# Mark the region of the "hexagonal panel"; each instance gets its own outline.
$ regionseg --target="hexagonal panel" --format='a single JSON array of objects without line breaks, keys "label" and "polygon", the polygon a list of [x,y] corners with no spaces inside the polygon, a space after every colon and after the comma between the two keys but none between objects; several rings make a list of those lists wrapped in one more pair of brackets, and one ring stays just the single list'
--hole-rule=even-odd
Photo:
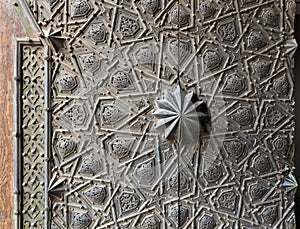
[{"label": "hexagonal panel", "polygon": [[117,105],[113,104],[106,104],[99,106],[96,111],[96,119],[99,124],[104,125],[113,125],[117,123],[121,120],[127,116],[127,114],[120,109]]}]

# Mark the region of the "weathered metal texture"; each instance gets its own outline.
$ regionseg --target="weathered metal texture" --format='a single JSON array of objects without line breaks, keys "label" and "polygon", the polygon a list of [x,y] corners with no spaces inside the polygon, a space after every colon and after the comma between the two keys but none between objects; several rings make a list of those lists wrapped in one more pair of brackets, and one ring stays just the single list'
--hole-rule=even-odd
[{"label": "weathered metal texture", "polygon": [[[24,124],[19,126],[26,133],[38,123],[30,139],[24,137],[23,144],[32,144],[31,151],[39,162],[40,167],[20,166],[25,177],[19,184],[23,191],[19,197],[26,203],[32,200],[31,211],[26,211],[26,204],[20,204],[19,227],[31,228],[29,224],[42,225],[46,228],[257,228],[294,228],[294,194],[297,184],[293,176],[294,114],[293,56],[297,47],[293,34],[293,23],[296,7],[295,1],[273,0],[269,1],[245,0],[212,1],[208,0],[178,1],[147,0],[131,1],[53,0],[49,1],[27,1],[19,3],[27,13],[43,44],[45,60],[43,64],[39,53],[33,53],[34,46],[27,45],[31,51],[27,57],[38,61],[38,71],[28,77],[34,85],[28,92],[21,86],[19,100],[32,103],[28,112],[44,103],[45,112],[27,116],[26,109],[19,112]],[[44,174],[39,190],[45,189],[45,193],[38,198],[25,194],[25,187],[34,189],[26,179],[30,173],[34,178]],[[23,161],[32,160],[25,147],[20,147]],[[35,96],[36,88],[44,88],[44,97]],[[21,69],[22,75],[27,75],[34,66]],[[43,141],[45,150],[34,151]],[[27,219],[34,213],[34,220]],[[29,63],[24,59],[20,65]],[[33,135],[38,130],[38,139]]]},{"label": "weathered metal texture", "polygon": [[44,120],[45,112],[45,71],[43,55],[44,53],[44,48],[39,41],[23,41],[19,40],[17,44],[16,57],[17,55],[17,69],[15,77],[17,90],[16,101],[16,150],[15,163],[17,163],[17,168],[15,169],[16,185],[16,215],[18,216],[15,223],[15,228],[43,228],[44,222],[45,184],[45,168],[44,164],[45,152],[45,124]]}]

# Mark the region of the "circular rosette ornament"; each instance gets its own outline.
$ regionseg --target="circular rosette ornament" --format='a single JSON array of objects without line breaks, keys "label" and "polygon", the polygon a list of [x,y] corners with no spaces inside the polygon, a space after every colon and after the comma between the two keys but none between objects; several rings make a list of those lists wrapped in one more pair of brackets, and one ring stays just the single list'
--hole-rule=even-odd
[{"label": "circular rosette ornament", "polygon": [[206,120],[208,116],[206,113],[207,108],[203,101],[195,99],[195,95],[193,92],[187,93],[178,86],[175,91],[171,93],[169,92],[166,93],[165,98],[157,101],[157,105],[158,109],[154,112],[154,116],[157,118],[156,127],[163,131],[164,137],[167,139],[183,145],[188,144],[198,144],[202,127],[202,123]]}]

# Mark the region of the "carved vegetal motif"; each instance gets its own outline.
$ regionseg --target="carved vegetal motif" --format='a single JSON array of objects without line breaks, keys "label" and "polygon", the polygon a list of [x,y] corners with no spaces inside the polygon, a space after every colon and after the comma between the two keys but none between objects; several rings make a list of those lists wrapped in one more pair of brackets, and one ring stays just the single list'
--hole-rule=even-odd
[{"label": "carved vegetal motif", "polygon": [[27,47],[19,47],[16,80],[19,101],[15,107],[18,113],[16,137],[18,144],[16,166],[22,173],[18,178],[16,201],[19,228],[196,228],[204,229],[227,228],[294,228],[293,197],[297,186],[292,167],[293,160],[294,96],[293,57],[297,47],[293,34],[295,2],[291,0],[284,1],[228,0],[162,1],[158,0],[116,1],[76,0],[47,0],[35,1],[29,0],[16,5],[25,9],[19,16],[27,15],[41,42],[20,42]]},{"label": "carved vegetal motif", "polygon": [[60,137],[57,143],[57,148],[60,153],[61,153],[62,157],[65,157],[70,155],[71,154],[76,152],[77,148],[77,144],[69,138],[62,137],[61,139]]},{"label": "carved vegetal motif", "polygon": [[177,206],[172,206],[170,210],[170,215],[176,225],[181,226],[183,226],[188,219],[189,213],[188,209],[183,206],[179,206],[175,205]]},{"label": "carved vegetal motif", "polygon": [[141,181],[139,182],[144,182],[149,183],[153,179],[155,174],[154,167],[154,161],[152,160],[141,164],[137,166],[136,171],[136,173],[135,171],[137,178]]},{"label": "carved vegetal motif", "polygon": [[90,13],[91,9],[91,7],[87,0],[77,0],[73,3],[72,8],[72,16],[75,17],[79,17],[86,16]]},{"label": "carved vegetal motif", "polygon": [[279,17],[278,12],[277,14],[276,10],[272,7],[265,9],[262,15],[263,21],[264,19],[265,24],[273,26],[277,26],[278,25]]},{"label": "carved vegetal motif", "polygon": [[233,21],[219,25],[219,26],[217,30],[219,35],[220,35],[223,40],[228,41],[234,41],[237,35],[237,31],[235,22]]},{"label": "carved vegetal motif", "polygon": [[268,191],[269,190],[268,187],[265,186],[261,184],[257,183],[258,184],[251,184],[248,191],[250,196],[251,196],[252,200],[255,201],[262,199]]},{"label": "carved vegetal motif", "polygon": [[71,92],[78,86],[76,78],[74,76],[67,73],[65,73],[64,75],[63,73],[63,77],[62,75],[59,81],[58,81],[61,93],[62,92]]},{"label": "carved vegetal motif", "polygon": [[283,111],[279,110],[278,107],[274,106],[267,108],[266,117],[266,124],[269,126],[274,126],[280,122],[285,116],[283,113]]},{"label": "carved vegetal motif", "polygon": [[179,41],[176,39],[170,39],[169,44],[168,42],[168,47],[170,52],[172,56],[176,61],[177,62],[182,62],[187,56],[190,52],[190,46],[188,41],[183,40],[179,40]]},{"label": "carved vegetal motif", "polygon": [[279,136],[275,139],[274,139],[272,143],[274,147],[275,151],[276,151],[283,155],[287,155],[289,152],[290,147],[290,143],[288,137],[283,136]]},{"label": "carved vegetal motif", "polygon": [[243,155],[245,150],[245,146],[241,141],[237,140],[227,140],[229,141],[224,141],[223,144],[224,147],[226,152],[228,153],[228,156],[236,160],[237,160]]},{"label": "carved vegetal motif", "polygon": [[142,0],[142,5],[144,8],[146,12],[153,14],[157,11],[159,6],[158,4],[158,0]]},{"label": "carved vegetal motif", "polygon": [[22,57],[22,61],[19,66],[22,70],[22,76],[21,80],[22,84],[22,102],[21,109],[23,113],[22,116],[24,128],[22,131],[22,150],[22,158],[18,157],[18,163],[22,163],[24,170],[20,174],[16,174],[22,181],[20,188],[24,194],[19,200],[23,203],[22,209],[25,211],[22,215],[23,219],[20,228],[24,226],[28,228],[33,227],[43,227],[44,223],[45,215],[43,211],[44,208],[45,196],[41,194],[44,193],[46,188],[43,175],[45,170],[44,163],[45,126],[41,124],[44,122],[44,105],[45,99],[44,97],[45,83],[44,84],[45,70],[39,66],[43,66],[43,50],[39,43],[35,42],[33,46],[29,45],[21,45]]},{"label": "carved vegetal motif", "polygon": [[244,78],[241,76],[237,74],[232,74],[234,75],[228,76],[226,80],[223,88],[223,92],[226,93],[236,95],[240,94],[246,87]]},{"label": "carved vegetal motif", "polygon": [[271,62],[263,60],[258,59],[253,65],[254,72],[260,77],[266,77],[270,71],[271,66]]},{"label": "carved vegetal motif", "polygon": [[266,46],[267,45],[267,41],[263,35],[261,31],[260,31],[255,30],[251,32],[248,38],[249,46],[256,49],[260,49]]},{"label": "carved vegetal motif", "polygon": [[178,7],[177,3],[173,8],[170,13],[171,22],[180,26],[184,26],[184,25],[188,24],[189,20],[189,16],[184,8],[180,5]]},{"label": "carved vegetal motif", "polygon": [[264,221],[270,225],[274,224],[274,223],[278,218],[277,219],[278,215],[278,207],[276,206],[273,206],[265,208],[262,212],[262,217]]},{"label": "carved vegetal motif", "polygon": [[203,174],[204,178],[210,183],[218,181],[222,176],[223,174],[222,169],[221,167],[217,165],[212,164],[206,169],[205,170]]},{"label": "carved vegetal motif", "polygon": [[206,70],[213,70],[221,65],[222,58],[218,52],[219,51],[209,50],[205,52],[203,59],[204,66]]},{"label": "carved vegetal motif", "polygon": [[87,115],[85,105],[81,104],[81,105],[74,104],[71,108],[67,110],[64,114],[68,121],[75,125],[83,125],[87,117]]},{"label": "carved vegetal motif", "polygon": [[121,159],[129,155],[130,154],[132,145],[134,140],[132,139],[122,139],[124,138],[118,139],[118,138],[113,141],[112,142],[110,146],[111,147],[111,151],[114,156],[119,159]]},{"label": "carved vegetal motif", "polygon": [[74,215],[72,219],[72,223],[74,228],[77,229],[84,229],[88,227],[90,225],[91,221],[91,217],[86,213],[74,213]]},{"label": "carved vegetal motif", "polygon": [[137,210],[138,207],[140,203],[140,201],[137,195],[133,193],[125,192],[124,192],[120,195],[119,199],[121,211],[123,213],[125,213],[129,212],[133,210]]},{"label": "carved vegetal motif", "polygon": [[235,210],[238,199],[238,198],[237,194],[233,191],[229,191],[222,193],[217,200],[221,208],[225,209],[226,210],[233,211]]},{"label": "carved vegetal motif", "polygon": [[97,71],[100,66],[100,60],[94,55],[89,55],[82,57],[82,59],[83,65],[86,70],[90,72],[94,72]]},{"label": "carved vegetal motif", "polygon": [[121,16],[119,27],[119,30],[123,37],[129,37],[133,36],[137,33],[140,28],[140,26],[137,20],[131,18],[127,16]]},{"label": "carved vegetal motif", "polygon": [[153,68],[153,67],[155,63],[154,54],[150,47],[146,46],[142,47],[141,47],[135,54],[138,64],[140,64],[148,67]]},{"label": "carved vegetal motif", "polygon": [[106,125],[112,125],[116,123],[126,116],[126,114],[119,109],[116,105],[112,104],[108,104],[106,105],[105,105],[98,107],[96,115],[96,120],[97,118],[98,123]]},{"label": "carved vegetal motif", "polygon": [[87,197],[91,200],[92,200],[92,202],[99,204],[103,203],[107,196],[107,192],[105,187],[96,186],[94,187],[93,188],[89,190],[85,193]]},{"label": "carved vegetal motif", "polygon": [[251,124],[253,120],[253,113],[250,107],[241,107],[239,108],[230,115],[232,119],[238,123],[239,125],[243,126],[247,126],[251,125]]},{"label": "carved vegetal motif", "polygon": [[289,92],[291,87],[288,80],[287,76],[283,76],[281,77],[274,81],[274,82],[273,86],[275,91],[279,94],[284,96],[288,95]]},{"label": "carved vegetal motif", "polygon": [[207,215],[203,215],[205,216],[202,216],[199,222],[199,229],[212,229],[216,228],[217,225],[215,219],[211,216]]},{"label": "carved vegetal motif", "polygon": [[293,19],[294,19],[296,12],[297,4],[296,6],[296,1],[292,0],[288,0],[286,3],[288,13],[289,13],[292,18]]},{"label": "carved vegetal motif", "polygon": [[133,89],[134,88],[133,83],[131,77],[128,73],[125,72],[120,70],[112,74],[111,79],[111,84],[116,88],[119,90]]},{"label": "carved vegetal motif", "polygon": [[188,179],[184,173],[176,171],[171,177],[169,180],[169,182],[170,188],[174,190],[174,191],[178,191],[178,190],[182,191],[186,191],[189,187],[189,183]]},{"label": "carved vegetal motif", "polygon": [[104,42],[106,39],[106,30],[104,26],[102,25],[93,25],[87,33],[87,37],[93,41],[93,42],[97,43]]},{"label": "carved vegetal motif", "polygon": [[216,6],[215,5],[212,1],[208,0],[201,0],[200,2],[199,9],[201,14],[205,19],[205,17],[209,17],[213,15],[214,14],[216,10]]},{"label": "carved vegetal motif", "polygon": [[81,164],[80,172],[84,174],[92,174],[92,175],[97,173],[101,168],[101,163],[99,159],[95,158],[95,156],[91,155],[83,159],[82,166]]},{"label": "carved vegetal motif", "polygon": [[260,172],[260,173],[264,173],[268,172],[272,170],[272,166],[270,160],[268,156],[267,156],[262,155],[258,157],[254,160],[254,165],[252,166]]},{"label": "carved vegetal motif", "polygon": [[142,227],[145,229],[160,229],[160,223],[156,216],[148,216],[150,217],[146,217],[142,224]]}]

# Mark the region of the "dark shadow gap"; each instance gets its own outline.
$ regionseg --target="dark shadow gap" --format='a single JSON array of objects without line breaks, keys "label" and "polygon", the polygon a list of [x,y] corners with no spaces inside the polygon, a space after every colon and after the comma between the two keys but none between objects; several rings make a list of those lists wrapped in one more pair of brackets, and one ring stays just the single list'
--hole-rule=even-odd
[{"label": "dark shadow gap", "polygon": [[[296,104],[295,108],[296,108],[295,114],[296,120],[295,144],[295,165],[296,171],[295,171],[298,184],[300,184],[300,154],[296,152],[300,150],[300,140],[299,142],[300,136],[300,90],[296,90],[300,88],[300,49],[298,48],[295,58],[295,72],[294,70],[295,76],[294,74],[295,80],[295,98]],[[295,204],[296,224],[300,226],[300,189],[298,188],[296,193],[295,200],[296,206]],[[295,25],[295,36],[298,43],[300,46],[300,14],[298,14],[297,16],[296,14]]]}]

